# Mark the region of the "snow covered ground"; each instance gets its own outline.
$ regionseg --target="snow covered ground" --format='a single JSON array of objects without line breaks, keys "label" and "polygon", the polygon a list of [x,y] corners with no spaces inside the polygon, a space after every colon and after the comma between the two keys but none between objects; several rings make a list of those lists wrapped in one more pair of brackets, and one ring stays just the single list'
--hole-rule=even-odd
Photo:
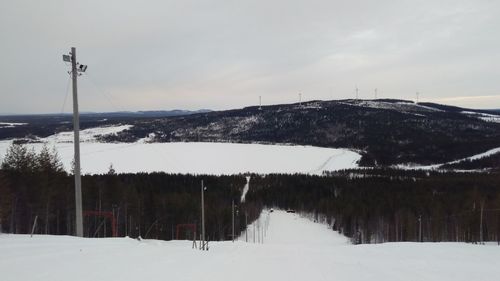
[{"label": "snow covered ground", "polygon": [[[86,129],[80,131],[80,142],[97,142],[96,137],[102,135],[106,135],[115,134],[128,129],[132,127],[132,125],[120,125],[118,126],[98,127]],[[72,143],[74,138],[73,131],[69,131],[65,132],[61,132],[51,136],[44,138],[40,139],[40,141],[45,142],[51,145],[55,143]]]},{"label": "snow covered ground", "polygon": [[[360,158],[360,154],[344,149],[334,149],[305,146],[217,143],[130,143],[81,143],[81,152],[82,172],[94,174],[106,173],[111,163],[117,172],[143,172],[162,171],[170,173],[219,174],[234,174],[252,172],[265,174],[270,173],[303,173],[320,174],[324,171],[330,171],[357,167],[357,162]],[[67,171],[69,171],[73,157],[73,143],[56,143],[55,147]],[[0,155],[4,155],[11,142],[0,142]],[[43,144],[29,144],[37,151],[41,149]]]},{"label": "snow covered ground", "polygon": [[192,249],[189,241],[163,241],[147,240],[139,241],[127,238],[85,239],[71,237],[15,235],[0,235],[0,279],[4,281],[103,280],[135,281],[140,280],[181,280],[206,281],[237,280],[265,281],[326,280],[364,281],[369,280],[399,281],[403,280],[452,281],[468,280],[487,281],[497,280],[500,275],[500,247],[495,245],[476,245],[460,243],[391,243],[372,245],[350,245],[346,238],[330,230],[324,225],[314,223],[295,214],[276,211],[269,215],[269,224],[263,244],[242,242],[211,242],[209,251],[204,252]]},{"label": "snow covered ground", "polygon": [[[265,174],[270,173],[299,173],[320,174],[324,171],[331,171],[358,167],[357,162],[361,157],[358,153],[345,149],[336,149],[307,146],[219,143],[149,143],[142,141],[134,143],[100,143],[95,140],[97,135],[113,134],[129,128],[130,124],[121,126],[86,129],[81,132],[81,165],[83,173],[98,174],[107,172],[111,163],[117,172],[124,173],[163,171],[169,173],[216,174],[234,174],[250,172]],[[73,134],[69,132],[63,132],[40,140],[41,143],[27,144],[37,151],[41,149],[45,143],[49,148],[55,147],[67,171],[71,171],[71,164],[73,157]],[[10,145],[12,141],[0,141],[0,162]]]},{"label": "snow covered ground", "polygon": [[490,114],[475,112],[466,111],[462,111],[461,113],[466,115],[480,119],[484,121],[489,122],[500,123],[500,115]]},{"label": "snow covered ground", "polygon": [[400,169],[404,169],[411,170],[411,169],[418,170],[428,170],[439,169],[441,166],[449,164],[454,164],[467,160],[475,160],[479,159],[498,153],[500,153],[500,147],[498,148],[491,149],[485,152],[468,157],[448,162],[439,164],[427,165],[423,166],[417,165],[397,165],[396,167]]},{"label": "snow covered ground", "polygon": [[350,101],[340,102],[339,103],[352,106],[365,107],[370,108],[381,109],[385,109],[397,111],[402,113],[415,115],[418,116],[425,117],[425,115],[417,113],[441,112],[442,110],[435,108],[426,106],[421,104],[410,102],[388,102],[380,100],[348,100]]},{"label": "snow covered ground", "polygon": [[0,128],[13,128],[17,126],[21,126],[28,125],[28,123],[12,123],[0,122]]}]

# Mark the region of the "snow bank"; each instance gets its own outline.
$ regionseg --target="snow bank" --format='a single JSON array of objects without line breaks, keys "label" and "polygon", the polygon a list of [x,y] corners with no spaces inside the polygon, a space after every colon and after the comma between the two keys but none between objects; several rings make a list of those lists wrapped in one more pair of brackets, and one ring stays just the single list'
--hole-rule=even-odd
[{"label": "snow bank", "polygon": [[149,240],[139,241],[127,238],[85,239],[71,237],[12,235],[0,235],[0,269],[2,281],[13,281],[92,280],[96,281],[172,280],[214,281],[227,280],[251,281],[260,280],[264,281],[345,280],[357,281],[376,280],[392,281],[411,280],[442,281],[497,280],[500,275],[500,247],[492,245],[476,245],[460,243],[389,243],[373,245],[350,245],[345,238],[321,224],[316,224],[295,214],[276,211],[269,215],[269,226],[264,244],[237,242],[211,242],[209,251],[192,250],[190,241],[173,241],[169,242]]}]

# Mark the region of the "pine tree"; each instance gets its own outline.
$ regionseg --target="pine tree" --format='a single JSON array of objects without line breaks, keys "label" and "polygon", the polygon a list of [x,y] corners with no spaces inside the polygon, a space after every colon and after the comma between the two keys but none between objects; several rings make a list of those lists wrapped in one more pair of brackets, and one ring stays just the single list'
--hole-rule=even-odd
[{"label": "pine tree", "polygon": [[108,169],[108,170],[107,174],[110,175],[116,175],[116,170],[114,168],[112,163],[111,163]]},{"label": "pine tree", "polygon": [[8,149],[6,153],[5,157],[1,165],[1,169],[9,171],[26,172],[34,172],[36,165],[36,155],[33,149],[29,149],[25,146],[21,144],[16,144],[12,143]]}]

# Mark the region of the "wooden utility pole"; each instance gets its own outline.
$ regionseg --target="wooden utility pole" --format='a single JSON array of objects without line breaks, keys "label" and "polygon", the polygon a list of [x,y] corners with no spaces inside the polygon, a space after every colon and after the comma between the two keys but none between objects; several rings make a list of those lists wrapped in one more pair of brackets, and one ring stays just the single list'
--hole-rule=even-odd
[{"label": "wooden utility pole", "polygon": [[235,236],[235,207],[234,200],[232,200],[232,241],[234,244]]},{"label": "wooden utility pole", "polygon": [[422,242],[422,216],[420,215],[418,220],[419,222],[419,242]]},{"label": "wooden utility pole", "polygon": [[261,235],[262,229],[260,219],[260,217],[259,217],[257,225],[257,234],[258,240],[257,238],[259,245],[261,242]]},{"label": "wooden utility pole", "polygon": [[72,46],[70,55],[63,55],[63,61],[71,62],[71,69],[73,97],[73,116],[74,138],[74,165],[75,187],[75,213],[76,217],[75,221],[76,225],[76,236],[83,237],[83,225],[82,202],[81,177],[80,154],[79,125],[79,110],[78,106],[77,83],[77,79],[80,74],[86,71],[87,67],[86,65],[82,65],[77,62],[76,53],[76,48]]},{"label": "wooden utility pole", "polygon": [[480,232],[479,236],[480,236],[479,238],[480,244],[483,244],[483,215],[484,205],[484,201],[482,201],[480,207],[481,208],[480,213]]},{"label": "wooden utility pole", "polygon": [[202,245],[201,249],[204,250],[205,250],[205,223],[204,204],[204,188],[203,179],[201,182],[201,221],[202,219],[201,228],[201,239]]},{"label": "wooden utility pole", "polygon": [[255,232],[255,226],[256,222],[254,220],[253,227],[253,243],[257,242],[256,241],[255,236],[256,233]]},{"label": "wooden utility pole", "polygon": [[245,223],[246,227],[245,234],[245,241],[248,242],[248,216],[245,210]]}]

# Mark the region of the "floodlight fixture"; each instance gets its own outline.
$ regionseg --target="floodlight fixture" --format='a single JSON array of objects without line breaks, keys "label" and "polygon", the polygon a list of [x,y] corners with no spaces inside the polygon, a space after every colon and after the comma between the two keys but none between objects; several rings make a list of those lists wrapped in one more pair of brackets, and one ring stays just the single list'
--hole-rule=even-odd
[{"label": "floodlight fixture", "polygon": [[79,67],[78,71],[81,72],[85,72],[88,66],[86,65],[79,65]]}]

